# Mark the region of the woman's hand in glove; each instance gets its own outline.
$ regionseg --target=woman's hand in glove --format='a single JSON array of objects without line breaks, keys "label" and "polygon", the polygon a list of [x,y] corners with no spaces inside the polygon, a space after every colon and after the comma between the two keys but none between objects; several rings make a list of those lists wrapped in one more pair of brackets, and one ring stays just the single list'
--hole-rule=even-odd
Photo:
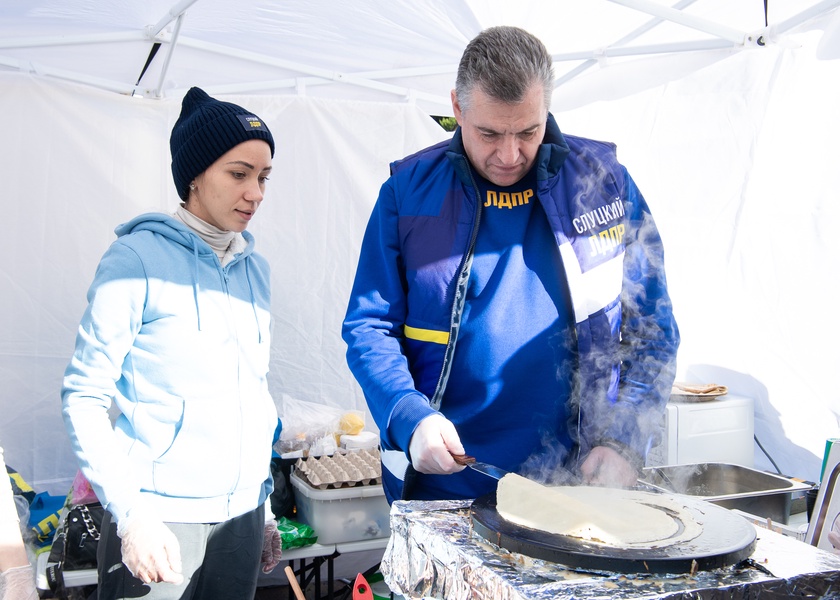
[{"label": "woman's hand in glove", "polygon": [[263,573],[270,573],[280,562],[282,555],[282,548],[281,537],[275,520],[265,521],[264,536],[264,541],[261,559],[261,565]]},{"label": "woman's hand in glove", "polygon": [[163,522],[151,517],[135,517],[129,516],[121,521],[118,528],[118,534],[121,539],[122,560],[133,576],[146,583],[163,582],[178,584],[182,583],[180,548],[177,538]]},{"label": "woman's hand in glove", "polygon": [[464,449],[454,425],[442,415],[434,414],[423,419],[416,428],[410,440],[409,453],[414,469],[420,473],[435,474],[449,474],[464,470],[464,466],[459,464],[453,459],[452,455],[464,454]]}]

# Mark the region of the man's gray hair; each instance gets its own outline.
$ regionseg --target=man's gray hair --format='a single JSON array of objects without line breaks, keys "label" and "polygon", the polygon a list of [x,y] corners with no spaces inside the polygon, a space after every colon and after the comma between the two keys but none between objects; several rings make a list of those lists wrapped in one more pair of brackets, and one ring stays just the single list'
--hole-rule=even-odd
[{"label": "man's gray hair", "polygon": [[519,28],[508,26],[499,26],[485,29],[468,44],[461,58],[456,79],[456,96],[462,110],[468,110],[473,90],[478,86],[485,94],[498,101],[511,104],[522,102],[527,92],[533,84],[543,85],[546,109],[550,107],[554,79],[551,56],[541,41],[531,34]]}]

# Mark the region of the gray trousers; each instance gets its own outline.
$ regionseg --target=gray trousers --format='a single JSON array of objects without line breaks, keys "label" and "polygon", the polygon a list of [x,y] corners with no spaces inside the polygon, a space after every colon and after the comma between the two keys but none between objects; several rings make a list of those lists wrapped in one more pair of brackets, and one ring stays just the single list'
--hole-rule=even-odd
[{"label": "gray trousers", "polygon": [[146,600],[254,600],[264,537],[264,505],[255,510],[225,522],[212,524],[166,523],[177,538],[180,545],[184,582],[178,586],[168,583],[156,583],[146,584],[134,577],[122,562],[120,538],[116,535],[116,526],[107,510],[103,519],[102,533],[97,552],[98,574],[98,600],[120,600],[128,598],[142,598]]}]

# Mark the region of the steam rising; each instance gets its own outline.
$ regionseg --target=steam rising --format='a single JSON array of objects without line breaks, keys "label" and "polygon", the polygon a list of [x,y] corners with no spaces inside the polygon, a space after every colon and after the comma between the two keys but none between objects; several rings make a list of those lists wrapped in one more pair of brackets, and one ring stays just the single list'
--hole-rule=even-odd
[{"label": "steam rising", "polygon": [[[624,217],[601,226],[602,231],[611,224],[625,223],[622,232],[625,249],[623,260],[624,275],[619,307],[614,303],[589,316],[583,328],[579,325],[560,342],[573,351],[577,364],[557,364],[558,377],[572,377],[572,391],[569,403],[569,429],[574,445],[571,452],[551,436],[544,437],[542,449],[527,459],[520,471],[527,477],[553,485],[568,484],[575,481],[570,472],[579,473],[580,465],[592,448],[607,440],[629,447],[642,463],[651,448],[658,444],[662,435],[662,417],[676,372],[676,358],[679,336],[666,286],[662,241],[646,203],[628,176],[621,187],[605,172],[597,172],[581,181],[573,212],[579,216],[589,207],[590,217],[582,221],[590,230],[594,218],[617,216],[616,200],[622,197]],[[605,313],[621,309],[619,346],[605,345],[599,341],[612,336]],[[576,251],[583,272],[603,258],[597,256],[589,262],[578,247]],[[592,195],[603,197],[603,211],[595,212],[590,208],[600,204]],[[583,382],[581,373],[599,373]],[[613,370],[618,363],[619,373]]]}]

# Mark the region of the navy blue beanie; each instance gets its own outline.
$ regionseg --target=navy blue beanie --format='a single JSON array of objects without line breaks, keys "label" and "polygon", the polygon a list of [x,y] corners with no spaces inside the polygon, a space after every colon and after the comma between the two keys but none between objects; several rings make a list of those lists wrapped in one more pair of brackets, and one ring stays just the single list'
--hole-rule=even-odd
[{"label": "navy blue beanie", "polygon": [[173,128],[170,139],[170,147],[172,158],[172,173],[177,191],[181,199],[186,200],[189,193],[189,186],[195,177],[202,173],[220,157],[238,144],[253,139],[264,140],[269,144],[272,158],[275,150],[273,137],[264,121],[249,111],[235,104],[216,100],[198,87],[192,87],[183,98],[181,113]]}]

